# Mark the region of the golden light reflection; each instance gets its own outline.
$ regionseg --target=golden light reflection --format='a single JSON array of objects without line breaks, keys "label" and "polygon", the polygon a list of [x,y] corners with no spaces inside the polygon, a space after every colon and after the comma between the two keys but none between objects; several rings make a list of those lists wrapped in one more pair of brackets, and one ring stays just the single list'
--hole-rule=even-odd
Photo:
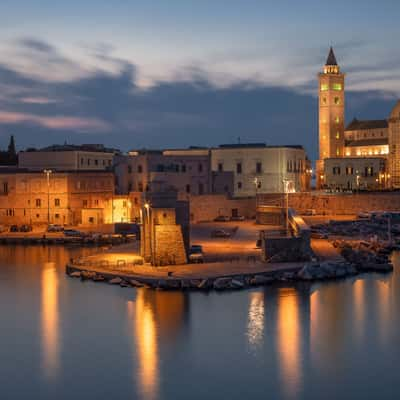
[{"label": "golden light reflection", "polygon": [[365,305],[366,301],[365,296],[366,293],[365,286],[366,283],[364,279],[358,279],[353,283],[354,312],[355,316],[354,321],[354,325],[357,339],[362,339],[365,333],[365,328],[364,330],[365,322]]},{"label": "golden light reflection", "polygon": [[156,326],[154,312],[150,304],[146,304],[145,297],[146,290],[138,290],[135,302],[129,301],[127,303],[128,313],[134,325],[136,346],[139,366],[139,380],[141,395],[147,399],[153,399],[157,397],[158,389],[158,360],[157,337]]},{"label": "golden light reflection", "polygon": [[278,313],[278,348],[280,360],[280,365],[284,391],[286,392],[287,397],[294,398],[296,397],[299,389],[301,378],[301,332],[299,310],[299,301],[295,289],[291,288],[287,288],[280,291]]},{"label": "golden light reflection", "polygon": [[264,326],[265,316],[264,293],[262,292],[250,292],[250,302],[248,318],[248,322],[247,333],[249,344],[253,347],[257,347],[261,345],[264,338]]},{"label": "golden light reflection", "polygon": [[378,296],[378,309],[379,321],[378,325],[379,331],[380,341],[382,345],[388,343],[388,339],[390,321],[391,307],[391,286],[389,281],[383,281],[377,280]]},{"label": "golden light reflection", "polygon": [[58,302],[58,278],[54,263],[46,263],[46,264],[42,271],[41,284],[42,303],[41,312],[42,312],[41,317],[43,362],[43,369],[48,377],[53,377],[56,375],[59,365],[59,325]]}]

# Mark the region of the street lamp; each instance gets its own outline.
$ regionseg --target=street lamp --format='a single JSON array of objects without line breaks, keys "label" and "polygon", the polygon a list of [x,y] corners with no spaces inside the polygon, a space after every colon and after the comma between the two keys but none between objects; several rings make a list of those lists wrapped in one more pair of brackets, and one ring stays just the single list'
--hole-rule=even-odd
[{"label": "street lamp", "polygon": [[282,182],[283,182],[284,188],[286,208],[286,232],[288,235],[289,227],[289,218],[288,213],[289,203],[289,199],[290,185],[294,184],[292,183],[294,182],[290,180],[285,178]]},{"label": "street lamp", "polygon": [[46,174],[47,180],[47,200],[48,210],[47,214],[48,226],[50,223],[50,175],[53,171],[49,169],[45,169],[43,172]]}]

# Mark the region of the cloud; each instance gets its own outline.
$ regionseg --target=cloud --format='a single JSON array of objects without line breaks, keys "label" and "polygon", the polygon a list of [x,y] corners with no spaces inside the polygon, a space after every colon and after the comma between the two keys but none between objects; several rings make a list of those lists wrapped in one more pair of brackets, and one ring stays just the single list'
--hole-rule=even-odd
[{"label": "cloud", "polygon": [[[66,141],[76,143],[98,142],[127,151],[133,148],[144,148],[178,147],[191,145],[214,146],[223,143],[234,143],[240,137],[242,142],[265,142],[269,144],[304,144],[312,160],[317,158],[318,105],[316,97],[317,83],[314,73],[306,74],[304,68],[298,68],[307,79],[293,77],[287,87],[279,80],[267,83],[262,76],[244,79],[237,75],[212,74],[200,62],[182,70],[172,78],[155,81],[146,88],[140,87],[140,70],[136,65],[113,55],[114,48],[101,45],[91,50],[98,60],[96,67],[72,78],[47,79],[38,74],[26,73],[26,66],[0,65],[0,145],[5,146],[11,133],[15,135],[18,148],[42,146]],[[348,120],[355,116],[361,119],[386,118],[394,102],[393,90],[372,91],[365,87],[359,92],[348,92],[346,99]],[[61,55],[59,50],[44,42],[24,40],[21,52],[29,51],[33,66],[44,60],[43,73],[52,73],[52,61],[62,70],[72,68],[82,69],[79,63]],[[305,69],[314,70],[312,66],[306,64]]]},{"label": "cloud", "polygon": [[105,122],[95,118],[85,118],[62,116],[39,116],[31,114],[20,113],[14,112],[0,111],[0,124],[17,124],[26,123],[37,124],[48,129],[63,130],[68,130],[70,129],[78,131],[93,132],[101,132],[109,130],[111,128]]}]

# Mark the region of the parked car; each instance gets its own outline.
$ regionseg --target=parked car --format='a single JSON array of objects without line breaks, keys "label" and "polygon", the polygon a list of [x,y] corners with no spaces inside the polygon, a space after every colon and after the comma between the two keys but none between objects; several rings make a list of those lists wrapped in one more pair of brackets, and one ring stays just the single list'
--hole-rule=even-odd
[{"label": "parked car", "polygon": [[23,224],[25,225],[21,225],[19,228],[19,231],[22,232],[31,232],[32,230],[32,226],[27,224]]},{"label": "parked car", "polygon": [[245,219],[245,217],[243,216],[236,215],[238,216],[233,216],[229,219],[232,221],[244,221]]},{"label": "parked car", "polygon": [[211,237],[218,238],[229,238],[231,235],[232,234],[222,229],[216,229],[211,232]]},{"label": "parked car", "polygon": [[16,225],[11,225],[10,228],[10,232],[18,232],[19,230],[18,231],[18,226]]},{"label": "parked car", "polygon": [[358,218],[361,219],[368,219],[370,218],[370,214],[367,212],[359,212],[357,215]]},{"label": "parked car", "polygon": [[303,215],[308,216],[313,216],[317,214],[315,209],[308,209],[304,211]]},{"label": "parked car", "polygon": [[83,236],[82,232],[78,231],[79,230],[69,229],[64,229],[64,235],[70,237],[79,237]]},{"label": "parked car", "polygon": [[49,224],[47,228],[47,232],[60,232],[64,231],[64,227],[62,225],[54,224]]},{"label": "parked car", "polygon": [[230,218],[228,216],[220,215],[218,216],[213,220],[216,222],[229,222],[230,220]]},{"label": "parked car", "polygon": [[189,252],[189,262],[194,263],[203,263],[204,261],[204,257],[203,250],[201,245],[192,245]]}]

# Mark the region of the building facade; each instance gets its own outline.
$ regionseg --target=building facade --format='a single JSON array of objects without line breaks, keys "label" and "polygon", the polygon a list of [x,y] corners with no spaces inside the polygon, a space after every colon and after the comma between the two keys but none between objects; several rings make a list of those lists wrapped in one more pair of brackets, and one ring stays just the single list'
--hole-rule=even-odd
[{"label": "building facade", "polygon": [[[225,174],[229,173],[232,177],[233,197],[251,197],[261,193],[281,193],[285,191],[285,181],[289,181],[292,183],[291,187],[293,191],[306,191],[310,189],[311,165],[302,146],[268,146],[262,144],[252,144],[222,145],[218,148],[211,149],[211,168],[215,181],[220,174]],[[230,183],[226,181],[227,188]]]},{"label": "building facade", "polygon": [[134,193],[129,196],[114,196],[114,176],[112,172],[95,171],[85,172],[53,172],[48,176],[42,172],[36,172],[19,169],[1,169],[0,174],[0,224],[8,225],[17,224],[44,225],[48,223],[66,225],[94,225],[117,222],[128,222],[139,215],[141,201],[139,195]]},{"label": "building facade", "polygon": [[400,101],[394,107],[388,119],[376,120],[359,120],[355,118],[343,130],[345,114],[344,109],[345,96],[344,87],[344,76],[341,72],[331,47],[324,70],[319,76],[319,159],[317,163],[317,188],[322,188],[334,190],[380,190],[400,187]]},{"label": "building facade", "polygon": [[108,149],[101,145],[83,145],[79,146],[71,145],[64,145],[58,146],[57,145],[37,150],[34,149],[18,152],[18,167],[25,168],[34,171],[42,171],[45,169],[50,169],[56,171],[80,171],[103,170],[111,169],[113,164],[113,158],[116,150]]},{"label": "building facade", "polygon": [[127,155],[116,156],[114,171],[115,171],[117,186],[117,192],[121,194],[126,194],[133,191],[140,192],[148,192],[153,190],[161,185],[172,188],[177,191],[180,195],[197,195],[208,194],[210,191],[210,164],[209,149],[205,149],[189,148],[190,149],[150,151],[152,150],[132,151]]}]

